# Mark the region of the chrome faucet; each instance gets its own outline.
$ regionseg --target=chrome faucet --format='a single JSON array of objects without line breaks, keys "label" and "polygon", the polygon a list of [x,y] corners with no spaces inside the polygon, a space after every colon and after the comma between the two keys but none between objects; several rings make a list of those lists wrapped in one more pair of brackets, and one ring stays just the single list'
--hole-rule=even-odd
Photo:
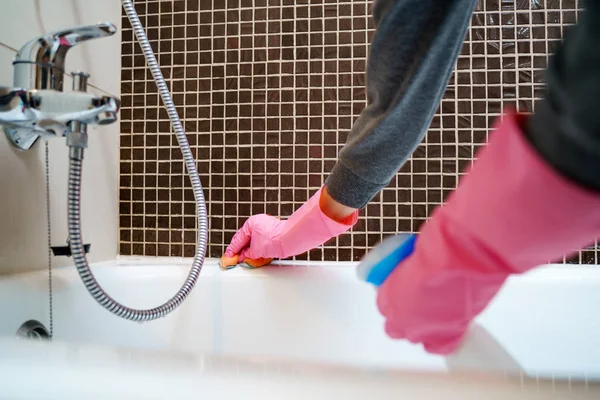
[{"label": "chrome faucet", "polygon": [[116,33],[116,27],[110,23],[99,23],[101,24],[79,27],[50,33],[39,38],[34,39],[28,42],[19,50],[13,63],[14,69],[14,87],[26,89],[51,89],[62,91],[63,87],[64,68],[66,55],[70,48],[88,40],[110,36]]},{"label": "chrome faucet", "polygon": [[88,77],[87,73],[74,73],[74,90],[70,92],[63,92],[66,55],[71,48],[88,40],[110,36],[116,33],[116,27],[110,23],[101,23],[94,25],[79,27],[51,33],[27,42],[18,52],[13,63],[14,73],[13,88],[0,87],[0,125],[4,125],[4,130],[11,143],[22,150],[26,150],[32,147],[40,137],[46,138],[60,136],[67,136],[75,127],[108,124],[116,121],[120,104],[119,99],[109,96],[98,96],[86,92],[81,77]]}]

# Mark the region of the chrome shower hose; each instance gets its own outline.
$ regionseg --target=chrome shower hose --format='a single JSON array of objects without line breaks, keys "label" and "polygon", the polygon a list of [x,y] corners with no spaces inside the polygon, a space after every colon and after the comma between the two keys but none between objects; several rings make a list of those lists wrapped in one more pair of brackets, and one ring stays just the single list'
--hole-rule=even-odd
[{"label": "chrome shower hose", "polygon": [[180,306],[192,290],[198,279],[205,257],[208,235],[208,222],[205,201],[202,188],[195,161],[170,93],[148,39],[131,0],[123,0],[122,5],[144,54],[146,61],[155,81],[164,105],[167,110],[181,150],[192,186],[195,200],[198,223],[197,242],[195,255],[191,269],[183,285],[175,295],[165,303],[152,309],[140,310],[127,307],[117,302],[104,291],[96,280],[89,266],[84,249],[81,231],[80,208],[83,149],[71,148],[70,153],[68,192],[68,227],[70,238],[70,245],[76,267],[87,289],[97,302],[109,311],[118,316],[132,321],[148,321],[160,318],[168,314]]}]

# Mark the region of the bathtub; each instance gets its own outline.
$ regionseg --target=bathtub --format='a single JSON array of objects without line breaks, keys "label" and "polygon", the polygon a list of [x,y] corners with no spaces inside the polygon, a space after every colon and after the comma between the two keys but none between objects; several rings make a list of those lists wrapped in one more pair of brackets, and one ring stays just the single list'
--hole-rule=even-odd
[{"label": "bathtub", "polygon": [[[478,318],[462,348],[448,359],[428,354],[419,346],[387,338],[382,329],[383,321],[375,306],[375,290],[357,279],[353,263],[290,263],[249,271],[240,268],[222,272],[214,260],[207,260],[196,288],[186,302],[169,316],[146,324],[121,320],[97,305],[84,288],[74,268],[55,268],[53,290],[54,339],[51,343],[15,339],[16,330],[27,320],[36,320],[48,326],[48,283],[46,271],[0,278],[0,398],[73,398],[77,397],[96,398],[169,398],[192,393],[200,398],[219,392],[218,398],[232,398],[244,394],[245,398],[364,398],[364,394],[380,399],[398,391],[424,398],[449,398],[449,390],[459,398],[556,398],[600,398],[600,311],[600,267],[549,266],[509,280],[487,310]],[[129,306],[147,309],[165,301],[178,289],[188,272],[190,260],[170,259],[127,258],[93,265],[97,279],[112,297]]]}]

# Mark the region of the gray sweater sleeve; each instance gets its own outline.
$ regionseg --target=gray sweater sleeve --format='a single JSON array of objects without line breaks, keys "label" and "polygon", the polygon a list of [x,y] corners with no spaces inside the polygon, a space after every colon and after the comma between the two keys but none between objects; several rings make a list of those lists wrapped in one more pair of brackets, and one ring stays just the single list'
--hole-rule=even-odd
[{"label": "gray sweater sleeve", "polygon": [[600,0],[588,0],[584,3],[584,12],[580,15],[579,23],[568,32],[563,42],[551,59],[546,71],[547,89],[544,97],[536,106],[536,111],[529,120],[527,133],[530,140],[541,156],[561,174],[584,187],[596,191],[600,191],[600,25]]},{"label": "gray sweater sleeve", "polygon": [[328,191],[335,200],[349,207],[362,208],[389,182],[407,160],[422,140],[439,105],[462,45],[477,0],[375,0],[373,11],[376,30],[372,43],[367,68],[367,106],[355,122],[347,142],[339,154],[338,160],[325,184]]}]

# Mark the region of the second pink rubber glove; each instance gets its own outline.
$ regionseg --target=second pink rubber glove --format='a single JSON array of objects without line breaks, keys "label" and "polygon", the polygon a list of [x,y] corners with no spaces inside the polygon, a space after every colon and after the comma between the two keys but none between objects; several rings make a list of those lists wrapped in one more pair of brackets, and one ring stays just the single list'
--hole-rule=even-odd
[{"label": "second pink rubber glove", "polygon": [[427,351],[440,354],[451,354],[460,344],[470,323],[488,304],[510,274],[523,272],[542,264],[552,261],[593,242],[600,234],[600,194],[583,189],[560,175],[537,154],[522,132],[523,117],[509,115],[498,126],[489,143],[479,155],[478,159],[444,206],[437,209],[420,233],[413,253],[397,266],[378,291],[378,307],[386,319],[385,328],[389,336],[423,344]]},{"label": "second pink rubber glove", "polygon": [[324,243],[328,240],[347,231],[358,221],[358,211],[352,214],[346,221],[340,222],[334,220],[325,215],[321,210],[319,203],[323,188],[321,189],[286,220],[281,220],[265,214],[256,215],[249,218],[243,226],[234,236],[225,253],[228,258],[239,254],[239,260],[250,259],[268,259],[277,258],[282,259],[301,254]]}]

